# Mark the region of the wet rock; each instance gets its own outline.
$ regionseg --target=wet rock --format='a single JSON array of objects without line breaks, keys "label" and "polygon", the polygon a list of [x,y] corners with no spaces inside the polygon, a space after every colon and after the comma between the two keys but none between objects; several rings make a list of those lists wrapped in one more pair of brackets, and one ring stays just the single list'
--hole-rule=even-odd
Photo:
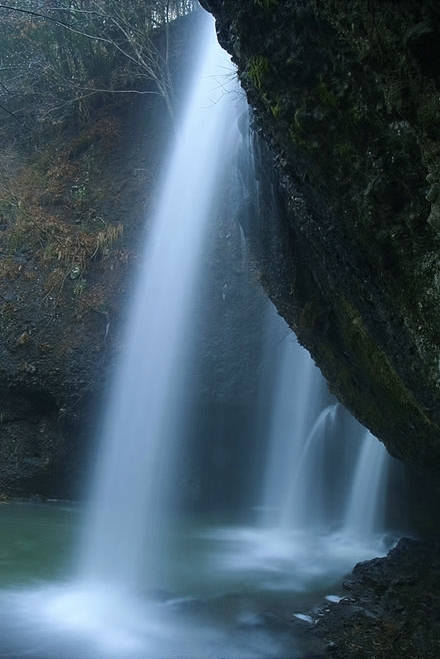
[{"label": "wet rock", "polygon": [[31,338],[28,332],[26,331],[24,331],[18,338],[16,342],[16,345],[19,346],[23,346],[29,343],[31,339]]},{"label": "wet rock", "polygon": [[430,213],[427,221],[436,231],[440,231],[440,200],[438,199],[432,204]]},{"label": "wet rock", "polygon": [[386,557],[360,563],[356,565],[349,579],[344,582],[350,591],[350,602],[342,600],[325,611],[314,632],[325,641],[333,656],[343,659],[399,659],[406,656],[416,659],[437,659],[439,655],[440,639],[440,543],[402,539]]},{"label": "wet rock", "polygon": [[300,613],[296,613],[292,615],[299,620],[308,624],[313,624],[314,622],[313,618],[310,616],[306,614]]},{"label": "wet rock", "polygon": [[20,364],[19,368],[20,370],[32,375],[36,373],[37,368],[35,364],[25,361]]}]

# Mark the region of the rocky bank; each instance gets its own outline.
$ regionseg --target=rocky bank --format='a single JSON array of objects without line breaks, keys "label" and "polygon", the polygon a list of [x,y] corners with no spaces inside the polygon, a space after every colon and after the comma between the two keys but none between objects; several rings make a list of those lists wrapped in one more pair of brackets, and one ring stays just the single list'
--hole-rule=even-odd
[{"label": "rocky bank", "polygon": [[313,634],[325,641],[328,655],[342,659],[397,659],[403,657],[422,659],[431,659],[440,655],[440,545],[435,542],[426,543],[402,538],[397,545],[387,556],[358,564],[343,583],[342,599],[337,603],[328,603],[311,613],[316,622]]}]

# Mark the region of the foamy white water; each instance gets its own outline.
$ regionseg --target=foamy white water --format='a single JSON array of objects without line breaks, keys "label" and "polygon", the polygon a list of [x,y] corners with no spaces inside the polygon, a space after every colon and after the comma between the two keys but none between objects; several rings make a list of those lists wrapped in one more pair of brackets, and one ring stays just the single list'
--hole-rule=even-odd
[{"label": "foamy white water", "polygon": [[307,351],[298,344],[293,334],[271,308],[266,322],[273,339],[267,343],[273,359],[280,327],[284,327],[285,335],[273,379],[273,410],[268,435],[267,461],[261,487],[261,512],[258,525],[213,530],[213,536],[230,543],[231,548],[217,559],[217,569],[234,572],[248,569],[250,573],[267,572],[267,586],[280,587],[279,574],[287,589],[302,591],[323,578],[342,574],[358,561],[386,553],[391,539],[384,540],[383,512],[386,506],[384,480],[390,458],[383,446],[338,403],[324,404],[332,398],[324,393],[326,384]]}]

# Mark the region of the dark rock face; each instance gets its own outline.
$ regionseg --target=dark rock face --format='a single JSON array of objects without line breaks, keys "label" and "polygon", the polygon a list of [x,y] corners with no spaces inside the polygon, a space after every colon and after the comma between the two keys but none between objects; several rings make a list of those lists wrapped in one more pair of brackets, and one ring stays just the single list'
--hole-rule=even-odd
[{"label": "dark rock face", "polygon": [[[424,470],[438,471],[440,464],[440,377],[438,339],[440,332],[439,295],[440,267],[438,221],[440,167],[438,131],[439,101],[439,12],[435,2],[372,3],[331,1],[271,0],[205,0],[201,3],[216,15],[219,41],[231,52],[250,103],[255,109],[255,124],[274,153],[283,195],[277,210],[266,205],[254,225],[261,278],[273,302],[310,351],[339,399],[386,444],[392,454]],[[265,156],[261,170],[273,170],[273,162]]]},{"label": "dark rock face", "polygon": [[18,494],[23,492],[22,485],[34,480],[31,489],[39,490],[42,486],[41,477],[59,453],[58,410],[55,400],[44,392],[36,390],[17,389],[12,391],[3,389],[0,393],[1,417],[2,430],[1,437],[2,465],[0,481],[0,491],[5,492],[10,487],[15,487]]},{"label": "dark rock face", "polygon": [[316,634],[326,641],[330,656],[346,659],[399,659],[406,656],[421,659],[436,659],[440,654],[440,547],[438,543],[425,543],[403,538],[387,557],[359,563],[344,583],[345,597],[337,604],[330,604],[318,612]]},{"label": "dark rock face", "polygon": [[129,124],[136,125],[136,107],[132,106],[123,112],[104,110],[86,127],[49,138],[38,154],[17,154],[17,165],[0,177],[3,196],[0,211],[0,316],[2,341],[0,347],[0,493],[23,496],[34,494],[58,497],[77,495],[72,478],[93,421],[92,409],[104,388],[111,365],[120,348],[120,321],[123,316],[129,272],[136,267],[136,254],[133,247],[148,199],[148,188],[144,181],[145,167],[152,168],[155,160],[137,139]]}]

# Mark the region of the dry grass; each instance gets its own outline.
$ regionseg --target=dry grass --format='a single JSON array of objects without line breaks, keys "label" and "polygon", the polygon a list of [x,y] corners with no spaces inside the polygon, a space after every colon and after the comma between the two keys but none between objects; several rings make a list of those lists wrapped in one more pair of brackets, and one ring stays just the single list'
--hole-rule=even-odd
[{"label": "dry grass", "polygon": [[0,278],[15,279],[18,275],[17,257],[22,256],[41,264],[41,272],[45,277],[43,288],[47,295],[59,295],[68,279],[76,280],[73,285],[75,294],[82,293],[85,283],[84,276],[93,261],[112,258],[115,244],[123,237],[123,224],[101,220],[97,226],[88,222],[93,211],[92,202],[88,192],[89,180],[99,181],[99,163],[94,156],[98,143],[100,155],[113,147],[118,131],[117,123],[113,119],[103,118],[81,133],[73,142],[57,151],[51,143],[45,151],[33,156],[19,167],[20,157],[10,149],[0,156],[0,223],[4,226],[0,236],[0,242],[6,257],[0,260]]}]

